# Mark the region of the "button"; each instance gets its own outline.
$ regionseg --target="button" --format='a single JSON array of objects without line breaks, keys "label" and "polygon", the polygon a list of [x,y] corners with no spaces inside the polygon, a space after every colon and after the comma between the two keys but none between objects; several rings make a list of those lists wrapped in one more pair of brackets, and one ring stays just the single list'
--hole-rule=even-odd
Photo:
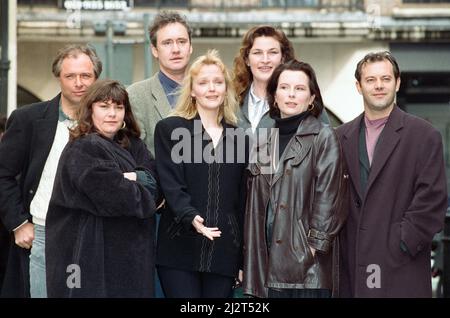
[{"label": "button", "polygon": [[422,251],[423,247],[422,243],[421,245],[420,243],[417,247],[417,250],[418,252]]},{"label": "button", "polygon": [[355,201],[355,205],[357,208],[361,207],[361,202],[358,200]]},{"label": "button", "polygon": [[35,192],[33,190],[29,190],[29,194],[33,194]]},{"label": "button", "polygon": [[282,242],[282,240],[276,240],[277,245],[278,244],[281,244]]}]

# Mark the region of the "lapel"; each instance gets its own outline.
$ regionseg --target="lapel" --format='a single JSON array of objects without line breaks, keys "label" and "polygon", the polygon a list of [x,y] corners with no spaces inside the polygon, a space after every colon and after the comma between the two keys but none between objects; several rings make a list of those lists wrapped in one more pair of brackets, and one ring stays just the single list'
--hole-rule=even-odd
[{"label": "lapel", "polygon": [[310,115],[302,121],[298,128],[297,132],[287,145],[285,150],[279,160],[279,165],[277,166],[276,158],[278,157],[278,129],[275,129],[275,133],[271,137],[271,144],[272,164],[275,169],[275,173],[272,182],[272,187],[279,180],[284,173],[285,164],[289,160],[291,160],[291,166],[297,166],[302,162],[312,147],[315,136],[319,133],[320,129],[319,122],[314,116]]},{"label": "lapel", "polygon": [[247,91],[247,92],[244,99],[242,106],[240,107],[240,111],[242,116],[242,120],[248,123],[249,127],[251,127],[251,124],[248,116],[249,112],[248,111],[249,95],[249,91]]},{"label": "lapel", "polygon": [[276,148],[274,151],[274,144],[270,141],[278,139],[277,129],[272,128],[269,133],[268,138],[261,139],[257,139],[255,144],[253,144],[250,150],[248,170],[254,175],[258,175],[261,174],[264,178],[266,182],[270,185],[274,171],[273,158],[272,153],[279,150]]},{"label": "lapel", "polygon": [[394,150],[400,139],[400,135],[399,130],[403,128],[404,113],[395,105],[382,132],[376,145],[374,155],[367,185],[366,192],[369,191],[371,186],[386,163],[391,154]]},{"label": "lapel", "polygon": [[346,160],[348,164],[348,170],[355,189],[360,199],[363,197],[361,192],[360,175],[359,152],[359,137],[360,125],[362,118],[363,120],[364,113],[361,114],[349,124],[349,127],[343,136],[344,136],[342,144],[343,149],[346,156]]},{"label": "lapel", "polygon": [[156,109],[160,116],[160,119],[166,118],[169,114],[171,110],[171,107],[168,100],[161,83],[158,77],[158,73],[156,73],[151,79],[150,84],[150,88],[151,94],[155,101],[154,105]]},{"label": "lapel", "polygon": [[45,107],[42,118],[38,119],[35,123],[33,128],[34,132],[33,133],[35,137],[32,147],[34,149],[33,158],[33,165],[40,171],[33,170],[34,173],[39,174],[42,172],[54,140],[58,121],[59,113],[59,109],[60,93],[55,98],[49,101]]}]

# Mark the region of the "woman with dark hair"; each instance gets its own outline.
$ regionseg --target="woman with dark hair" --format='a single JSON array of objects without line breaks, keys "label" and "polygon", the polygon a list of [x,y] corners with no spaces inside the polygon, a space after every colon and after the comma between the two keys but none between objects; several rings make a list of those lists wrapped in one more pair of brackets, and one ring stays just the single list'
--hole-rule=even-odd
[{"label": "woman with dark hair", "polygon": [[280,297],[291,298],[314,297],[329,297],[336,284],[333,275],[334,258],[337,254],[335,239],[345,220],[344,209],[346,187],[345,183],[343,155],[338,139],[333,129],[318,119],[323,109],[323,103],[315,73],[309,64],[293,60],[277,67],[268,83],[267,92],[271,116],[275,121],[275,129],[266,143],[261,146],[260,153],[268,153],[270,159],[266,162],[258,161],[249,165],[250,176],[246,209],[244,248],[244,293],[258,297]]},{"label": "woman with dark hair", "polygon": [[154,160],[143,142],[139,139],[140,131],[133,115],[125,88],[116,81],[105,80],[94,83],[88,90],[81,103],[78,115],[78,125],[71,131],[70,140],[61,156],[46,220],[46,240],[47,288],[49,297],[152,297],[154,293],[153,289],[155,236],[154,216],[157,193]]},{"label": "woman with dark hair", "polygon": [[285,35],[283,31],[268,25],[263,25],[254,27],[247,31],[243,38],[241,47],[238,54],[234,60],[234,87],[238,97],[240,108],[238,125],[244,129],[251,128],[253,133],[258,128],[269,128],[273,127],[274,121],[269,116],[268,111],[269,109],[266,98],[266,88],[268,81],[274,70],[279,64],[290,60],[294,58],[294,50],[292,44]]}]

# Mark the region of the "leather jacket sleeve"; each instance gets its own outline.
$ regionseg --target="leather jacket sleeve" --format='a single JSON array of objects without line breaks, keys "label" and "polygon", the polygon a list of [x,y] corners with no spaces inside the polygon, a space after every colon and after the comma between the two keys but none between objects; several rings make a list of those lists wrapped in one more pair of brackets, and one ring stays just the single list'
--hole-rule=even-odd
[{"label": "leather jacket sleeve", "polygon": [[314,192],[313,207],[309,222],[310,226],[307,234],[308,242],[312,248],[327,253],[332,245],[333,240],[345,222],[346,214],[345,204],[347,200],[347,178],[344,173],[344,160],[342,150],[337,136],[332,128],[327,127],[322,129],[316,138],[314,145],[316,147],[315,170],[315,177],[316,179]]}]

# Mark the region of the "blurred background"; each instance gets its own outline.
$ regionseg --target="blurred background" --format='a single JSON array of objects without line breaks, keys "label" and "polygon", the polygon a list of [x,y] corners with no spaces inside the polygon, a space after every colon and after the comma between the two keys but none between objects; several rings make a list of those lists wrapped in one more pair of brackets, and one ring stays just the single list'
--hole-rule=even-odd
[{"label": "blurred background", "polygon": [[[1,0],[0,47],[1,51],[0,74],[0,113],[9,114],[16,108],[29,103],[50,99],[59,92],[59,87],[51,72],[51,63],[58,49],[68,43],[90,43],[95,46],[104,64],[103,77],[119,79],[125,86],[148,77],[157,71],[157,63],[151,56],[146,28],[159,10],[176,10],[185,15],[193,30],[193,59],[212,47],[218,49],[229,68],[239,48],[242,36],[253,25],[270,24],[283,29],[293,43],[298,59],[308,62],[315,68],[328,112],[335,126],[352,119],[363,111],[362,100],[355,87],[354,71],[358,60],[370,51],[389,50],[397,57],[402,73],[402,83],[397,98],[398,105],[406,111],[429,120],[443,135],[448,181],[450,178],[450,0],[222,0]],[[433,283],[436,295],[450,297],[450,251],[443,242],[448,242],[450,227],[447,219],[447,233],[436,237],[433,258]]]}]

